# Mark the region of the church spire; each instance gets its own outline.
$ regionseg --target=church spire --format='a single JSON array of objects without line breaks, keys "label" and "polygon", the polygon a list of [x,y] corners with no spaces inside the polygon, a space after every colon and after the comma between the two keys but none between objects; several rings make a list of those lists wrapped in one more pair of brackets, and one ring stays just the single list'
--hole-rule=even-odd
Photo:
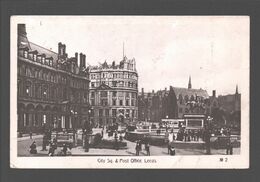
[{"label": "church spire", "polygon": [[191,80],[191,76],[189,76],[189,78],[188,89],[191,89],[192,87]]},{"label": "church spire", "polygon": [[236,90],[235,94],[238,94],[238,85],[236,85]]}]

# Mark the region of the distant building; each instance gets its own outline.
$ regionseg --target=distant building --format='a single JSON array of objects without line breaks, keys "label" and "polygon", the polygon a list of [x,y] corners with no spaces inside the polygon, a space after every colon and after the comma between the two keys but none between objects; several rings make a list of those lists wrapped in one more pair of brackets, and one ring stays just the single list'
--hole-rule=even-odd
[{"label": "distant building", "polygon": [[138,83],[138,74],[136,68],[136,64],[135,59],[128,59],[125,55],[118,65],[114,61],[112,64],[108,64],[106,61],[102,64],[98,66],[89,66],[90,76],[90,103],[92,108],[92,112],[91,119],[96,125],[102,126],[107,125],[111,125],[117,123],[127,123],[132,122],[137,120],[137,115],[138,109],[137,105]]},{"label": "distant building", "polygon": [[61,43],[58,44],[58,53],[28,41],[25,24],[18,24],[17,61],[17,102],[18,106],[17,110],[18,114],[18,132],[39,131],[52,128],[60,129],[65,128],[81,128],[88,117],[89,101],[89,81],[88,72],[85,67],[85,56],[80,53],[80,65],[78,65],[78,56],[77,52],[74,57],[69,58],[66,52],[66,45]]},{"label": "distant building", "polygon": [[[166,87],[165,90],[160,90],[155,93],[154,91],[151,93],[144,93],[143,88],[141,93],[139,93],[139,97],[138,101],[139,105],[139,112],[138,118],[143,121],[145,120],[153,122],[158,122],[162,119],[173,118],[183,118],[183,114],[206,114],[211,111],[208,108],[209,96],[206,90],[200,89],[192,89],[191,78],[190,76],[189,79],[188,88],[170,87],[169,91]],[[172,93],[171,91],[172,88]]]},{"label": "distant building", "polygon": [[238,86],[236,86],[236,89],[235,94],[222,95],[218,96],[218,101],[219,107],[220,107],[226,111],[231,112],[240,111],[241,109],[241,95],[242,94],[238,93]]}]

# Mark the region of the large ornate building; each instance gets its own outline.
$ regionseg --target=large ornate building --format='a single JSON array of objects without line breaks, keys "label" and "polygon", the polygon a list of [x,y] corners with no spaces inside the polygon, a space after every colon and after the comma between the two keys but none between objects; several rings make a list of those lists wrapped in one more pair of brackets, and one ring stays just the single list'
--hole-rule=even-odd
[{"label": "large ornate building", "polygon": [[158,122],[162,119],[166,119],[167,118],[171,119],[176,118],[183,118],[184,114],[206,114],[210,112],[208,102],[209,96],[206,90],[200,89],[192,89],[191,78],[189,78],[188,88],[170,87],[170,89],[165,88],[165,90],[160,90],[155,93],[153,90],[151,93],[144,93],[143,89],[139,96],[138,102],[139,108],[138,116],[139,120],[143,121],[145,120],[153,122]]},{"label": "large ornate building", "polygon": [[17,76],[17,96],[18,106],[17,110],[18,116],[18,132],[41,131],[46,128],[55,128],[59,129],[66,128],[81,128],[89,117],[89,74],[86,68],[85,57],[82,53],[79,55],[80,63],[78,66],[78,53],[75,53],[75,57],[71,57],[69,58],[66,52],[66,45],[61,43],[58,44],[58,53],[35,44],[29,41],[27,37],[25,24],[18,24],[18,33]]},{"label": "large ornate building", "polygon": [[91,81],[90,86],[90,104],[92,108],[92,112],[91,119],[95,124],[100,126],[107,125],[112,125],[115,123],[128,123],[137,120],[137,109],[138,79],[138,75],[137,73],[135,59],[128,59],[125,55],[118,65],[114,62],[109,65],[106,61],[99,66],[89,66],[90,78]]}]

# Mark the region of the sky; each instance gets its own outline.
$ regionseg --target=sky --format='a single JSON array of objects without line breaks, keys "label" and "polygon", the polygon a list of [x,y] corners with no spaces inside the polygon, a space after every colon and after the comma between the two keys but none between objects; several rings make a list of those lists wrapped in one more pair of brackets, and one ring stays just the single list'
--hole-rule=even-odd
[{"label": "sky", "polygon": [[57,52],[59,42],[66,44],[66,50],[70,58],[77,52],[86,54],[86,58],[87,64],[93,65],[97,65],[106,61],[110,63],[115,60],[118,64],[122,59],[123,55],[123,43],[125,55],[129,58],[135,58],[139,79],[139,92],[143,87],[145,92],[154,90],[156,91],[170,86],[179,87],[188,87],[188,82],[189,76],[191,76],[192,88],[201,88],[207,90],[208,94],[212,96],[212,90],[216,90],[217,95],[233,94],[237,84],[239,89],[248,86],[249,56],[249,18],[245,16],[153,16],[58,16],[54,17],[42,16],[21,16],[15,17],[18,23],[26,23],[27,36],[30,41]]}]

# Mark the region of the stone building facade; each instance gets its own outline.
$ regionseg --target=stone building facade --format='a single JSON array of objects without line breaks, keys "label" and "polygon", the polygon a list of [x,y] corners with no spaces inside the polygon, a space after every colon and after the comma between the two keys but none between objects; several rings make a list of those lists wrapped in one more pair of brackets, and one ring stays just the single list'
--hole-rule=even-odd
[{"label": "stone building facade", "polygon": [[40,132],[46,129],[54,128],[58,129],[67,128],[81,128],[86,120],[88,119],[89,102],[89,74],[86,68],[85,57],[82,53],[79,55],[80,63],[78,66],[78,53],[75,53],[75,57],[68,57],[66,50],[66,45],[61,43],[58,44],[58,53],[38,45],[32,42],[30,42],[27,36],[25,24],[18,24],[17,60],[17,105],[18,127],[18,132],[22,133],[31,131],[35,132],[39,131]]},{"label": "stone building facade", "polygon": [[102,64],[98,66],[89,66],[90,78],[90,93],[89,97],[90,101],[90,104],[92,108],[91,119],[95,124],[99,126],[118,124],[130,123],[137,120],[137,112],[138,110],[137,105],[138,83],[138,74],[136,68],[136,64],[135,59],[128,59],[125,55],[118,65],[113,61],[112,64],[108,64],[106,61]]}]

